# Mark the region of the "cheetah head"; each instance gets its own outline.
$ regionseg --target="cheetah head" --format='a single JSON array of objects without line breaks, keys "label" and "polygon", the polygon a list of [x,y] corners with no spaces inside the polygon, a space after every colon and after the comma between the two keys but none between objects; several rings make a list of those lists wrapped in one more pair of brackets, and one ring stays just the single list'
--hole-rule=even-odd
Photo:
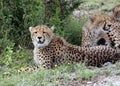
[{"label": "cheetah head", "polygon": [[113,13],[113,16],[116,21],[120,22],[120,4],[116,6],[112,9]]},{"label": "cheetah head", "polygon": [[50,28],[44,25],[40,25],[33,27],[29,27],[29,30],[31,34],[31,37],[34,47],[43,47],[48,46],[51,41],[53,34],[54,27],[52,27]]},{"label": "cheetah head", "polygon": [[96,32],[93,32],[99,34],[105,32],[106,33],[110,27],[112,23],[111,17],[107,15],[103,14],[91,14],[93,15],[89,15],[89,18],[91,25],[90,27],[92,32],[92,30]]}]

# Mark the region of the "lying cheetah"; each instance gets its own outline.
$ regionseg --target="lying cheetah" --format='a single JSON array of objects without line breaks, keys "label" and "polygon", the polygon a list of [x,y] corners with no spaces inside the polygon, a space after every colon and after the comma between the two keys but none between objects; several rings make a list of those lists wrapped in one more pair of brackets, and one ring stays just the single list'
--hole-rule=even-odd
[{"label": "lying cheetah", "polygon": [[[31,34],[31,38],[34,46],[34,60],[37,67],[33,67],[33,69],[35,69],[41,65],[43,67],[48,69],[56,67],[55,66],[55,64],[60,65],[66,62],[83,62],[87,65],[96,66],[100,66],[106,62],[113,62],[119,59],[120,55],[120,51],[118,51],[114,49],[107,47],[103,46],[89,47],[82,47],[74,45],[71,44],[65,41],[62,37],[56,36],[53,33],[53,28],[54,27],[50,28],[44,25],[39,25],[35,27],[30,27],[29,30]],[[29,70],[27,67],[25,70]]]}]

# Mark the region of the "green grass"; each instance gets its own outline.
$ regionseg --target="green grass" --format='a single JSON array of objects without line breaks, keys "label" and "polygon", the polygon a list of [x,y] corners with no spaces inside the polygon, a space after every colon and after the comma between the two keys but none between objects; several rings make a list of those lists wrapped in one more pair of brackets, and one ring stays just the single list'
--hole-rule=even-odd
[{"label": "green grass", "polygon": [[[10,68],[6,67],[2,67],[0,70],[0,86],[46,86],[50,85],[53,86],[58,85],[62,82],[66,83],[71,80],[76,79],[89,79],[96,74],[96,72],[87,68],[84,64],[76,63],[72,64],[65,64],[58,67],[54,69],[40,69],[35,71],[27,72],[23,72],[19,73],[15,72],[17,69]],[[75,74],[74,77],[71,77],[70,74],[71,74],[73,73]]]},{"label": "green grass", "polygon": [[[90,70],[83,64],[78,63],[70,64],[65,64],[55,68],[56,69],[49,69],[51,70],[44,69],[40,69],[35,71],[27,72],[17,73],[16,71],[22,68],[23,68],[35,65],[34,64],[33,59],[33,53],[32,49],[26,49],[19,46],[19,48],[14,50],[14,43],[11,42],[11,44],[7,44],[8,42],[10,43],[9,40],[6,39],[6,41],[3,41],[1,40],[0,44],[5,44],[3,49],[0,54],[0,86],[46,86],[50,85],[53,86],[58,85],[63,82],[66,83],[71,80],[76,79],[88,79],[94,75],[95,73],[94,71]],[[72,77],[71,76],[72,73],[75,73],[74,78]]]},{"label": "green grass", "polygon": [[103,10],[108,10],[112,9],[112,8],[120,3],[120,0],[113,0],[115,1],[111,0],[105,0],[107,1],[103,0],[84,0],[86,1],[79,6],[82,8],[84,8],[88,11],[92,11],[93,10],[92,14],[93,13],[95,12],[93,11],[102,12],[104,13],[105,11]]},{"label": "green grass", "polygon": [[[112,66],[113,66],[115,71],[115,67],[116,69],[119,63],[116,63],[115,66],[113,65],[110,66],[110,68],[108,67],[104,69],[98,68],[100,69],[92,70],[94,69],[89,69],[83,64],[78,63],[74,63],[72,64],[65,64],[55,68],[56,69],[39,69],[34,71],[28,72],[24,72],[18,73],[14,71],[18,70],[16,69],[15,68],[13,72],[13,68],[3,67],[0,69],[0,86],[50,86],[48,85],[55,86],[59,86],[62,82],[67,83],[70,81],[76,80],[80,81],[81,80],[89,80],[94,76],[100,72],[104,71],[104,75],[107,72],[112,73],[112,68],[113,70]],[[115,74],[119,74],[119,70],[118,73]],[[111,84],[109,85],[111,86]]]}]

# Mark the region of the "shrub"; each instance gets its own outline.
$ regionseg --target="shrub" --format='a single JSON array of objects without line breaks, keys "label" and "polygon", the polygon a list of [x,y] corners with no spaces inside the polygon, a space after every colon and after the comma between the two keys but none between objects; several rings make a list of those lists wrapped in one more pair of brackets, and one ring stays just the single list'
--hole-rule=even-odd
[{"label": "shrub", "polygon": [[[69,0],[19,0],[1,0],[0,7],[0,26],[1,24],[0,31],[0,38],[5,38],[9,39],[13,41],[17,47],[20,45],[24,46],[25,47],[31,47],[31,41],[28,29],[28,27],[33,26],[35,26],[39,24],[45,24],[49,26],[55,25],[53,26],[55,26],[62,31],[63,30],[66,23],[66,19],[68,16],[73,10],[75,8],[81,3],[81,0],[73,0],[75,1]],[[46,2],[44,2],[42,1],[46,1]],[[49,2],[47,2],[47,1],[51,1]],[[68,5],[71,4],[70,6]]]},{"label": "shrub", "polygon": [[33,54],[32,56],[32,51],[31,50],[27,50],[19,46],[19,47],[16,51],[14,48],[15,43],[14,43],[8,39],[0,39],[0,66],[5,66],[13,69],[16,68],[27,66],[30,64],[32,64],[33,59],[32,58]]},{"label": "shrub", "polygon": [[12,62],[13,49],[14,43],[9,41],[10,40],[4,39],[0,39],[0,50],[1,48],[0,55],[0,59],[1,57],[0,61],[0,65],[6,64],[7,66],[11,64]]},{"label": "shrub", "polygon": [[69,42],[73,44],[80,45],[81,43],[81,36],[82,30],[82,26],[85,21],[84,16],[82,20],[82,18],[79,20],[74,19],[70,16],[67,20],[67,22],[64,28],[64,32],[62,34],[65,39]]},{"label": "shrub", "polygon": [[0,23],[1,27],[0,28],[0,38],[6,38],[11,40],[14,41],[16,46],[20,45],[28,47],[31,45],[31,42],[28,29],[29,26],[37,25],[43,23],[43,21],[42,23],[44,17],[42,13],[44,8],[41,0],[39,1],[40,0],[35,1],[27,0],[22,1],[22,0],[21,1],[17,0],[2,0],[0,6],[1,7],[0,12],[0,17],[1,15],[0,20],[1,20]]}]

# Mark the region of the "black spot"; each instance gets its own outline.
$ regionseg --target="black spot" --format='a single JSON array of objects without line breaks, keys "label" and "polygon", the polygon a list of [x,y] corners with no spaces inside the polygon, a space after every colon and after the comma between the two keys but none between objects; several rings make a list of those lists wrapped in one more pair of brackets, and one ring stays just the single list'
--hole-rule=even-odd
[{"label": "black spot", "polygon": [[105,45],[106,40],[103,38],[102,38],[98,40],[97,45]]},{"label": "black spot", "polygon": [[58,55],[61,53],[57,52]]},{"label": "black spot", "polygon": [[54,56],[52,59],[53,64],[55,61],[56,63],[56,60]]},{"label": "black spot", "polygon": [[118,47],[120,50],[120,45]]},{"label": "black spot", "polygon": [[84,58],[84,57],[87,55],[83,54],[80,56]]},{"label": "black spot", "polygon": [[114,47],[115,45],[114,41],[111,41],[111,46]]}]

